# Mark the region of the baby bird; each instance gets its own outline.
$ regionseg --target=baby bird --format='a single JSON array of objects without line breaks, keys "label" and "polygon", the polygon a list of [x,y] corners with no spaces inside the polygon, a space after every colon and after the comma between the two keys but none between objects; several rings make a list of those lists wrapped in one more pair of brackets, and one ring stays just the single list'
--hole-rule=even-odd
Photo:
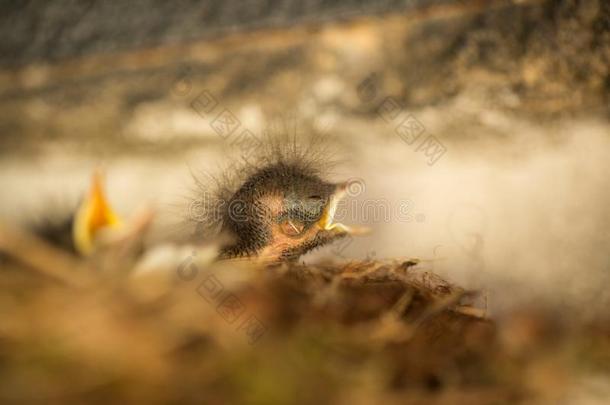
[{"label": "baby bird", "polygon": [[[280,152],[246,169],[246,173],[235,187],[221,187],[223,193],[218,193],[211,210],[214,215],[206,215],[208,219],[213,217],[219,221],[220,233],[228,237],[230,242],[221,249],[220,257],[225,259],[245,257],[271,261],[293,260],[309,251],[343,237],[365,233],[367,229],[350,227],[334,221],[338,203],[345,196],[347,183],[334,183],[323,180],[314,161],[301,154],[290,157]],[[198,232],[207,232],[210,223],[198,228]]]},{"label": "baby bird", "polygon": [[85,257],[91,255],[96,249],[102,235],[108,232],[114,232],[122,230],[123,222],[112,208],[105,195],[102,174],[97,170],[92,176],[90,187],[79,204],[77,209],[64,216],[53,213],[49,213],[47,218],[42,221],[31,226],[33,233],[42,239],[60,249],[79,256]]}]

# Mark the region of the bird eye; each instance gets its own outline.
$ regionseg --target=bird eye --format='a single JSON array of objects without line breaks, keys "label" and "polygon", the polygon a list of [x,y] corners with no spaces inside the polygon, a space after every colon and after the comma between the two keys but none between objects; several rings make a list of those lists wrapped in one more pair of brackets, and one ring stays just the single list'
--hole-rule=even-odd
[{"label": "bird eye", "polygon": [[295,237],[300,235],[303,233],[305,226],[302,222],[291,219],[287,219],[279,224],[281,232],[288,236]]},{"label": "bird eye", "polygon": [[322,198],[321,196],[317,195],[311,195],[313,196],[309,196],[308,199],[315,200],[321,200]]}]

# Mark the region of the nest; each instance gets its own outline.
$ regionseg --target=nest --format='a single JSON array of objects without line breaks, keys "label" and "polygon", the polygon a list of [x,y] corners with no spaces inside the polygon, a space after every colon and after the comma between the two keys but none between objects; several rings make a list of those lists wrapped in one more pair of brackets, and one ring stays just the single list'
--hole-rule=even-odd
[{"label": "nest", "polygon": [[[213,261],[213,248],[161,247],[134,256],[123,250],[111,249],[87,261],[69,257],[30,236],[5,229],[0,234],[0,247],[6,253],[0,274],[0,317],[0,398],[1,402],[90,403],[339,403],[404,402],[475,403],[553,400],[567,391],[566,373],[573,370],[570,356],[588,346],[599,363],[609,352],[599,331],[582,344],[542,314],[516,313],[505,330],[486,318],[481,294],[463,289],[419,267],[417,260],[359,261],[310,265],[294,262],[269,266],[246,261]],[[562,336],[571,336],[565,345]]]}]

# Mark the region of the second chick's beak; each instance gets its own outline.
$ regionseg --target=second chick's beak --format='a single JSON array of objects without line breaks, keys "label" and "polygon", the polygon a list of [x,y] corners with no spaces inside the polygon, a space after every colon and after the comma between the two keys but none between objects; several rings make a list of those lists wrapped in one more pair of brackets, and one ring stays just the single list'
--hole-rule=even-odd
[{"label": "second chick's beak", "polygon": [[92,178],[90,189],[88,193],[81,203],[78,209],[73,223],[72,234],[75,247],[78,252],[84,256],[89,255],[94,251],[95,244],[101,233],[109,229],[117,229],[121,227],[122,222],[112,209],[106,198],[103,188],[103,175],[99,172],[95,172]]}]

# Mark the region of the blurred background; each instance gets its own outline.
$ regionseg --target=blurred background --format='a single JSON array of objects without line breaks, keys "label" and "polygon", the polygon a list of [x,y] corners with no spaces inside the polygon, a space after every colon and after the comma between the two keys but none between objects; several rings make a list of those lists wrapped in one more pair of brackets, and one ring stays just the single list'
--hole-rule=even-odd
[{"label": "blurred background", "polygon": [[371,237],[346,241],[317,253],[314,257],[417,257],[431,260],[434,270],[475,287],[488,286],[492,278],[505,284],[522,281],[541,292],[560,287],[577,296],[608,272],[609,222],[607,181],[609,134],[610,61],[609,5],[603,1],[455,1],[451,0],[325,1],[184,1],[167,3],[145,0],[131,2],[55,1],[2,2],[0,40],[0,216],[18,222],[56,207],[72,207],[84,191],[93,167],[105,167],[112,202],[125,214],[147,201],[156,205],[161,223],[187,218],[189,199],[193,199],[191,172],[219,172],[258,145],[243,139],[263,137],[269,127],[307,139],[312,132],[322,134],[341,162],[332,176],[355,181],[355,187],[340,211],[346,223],[362,223],[375,228]]},{"label": "blurred background", "polygon": [[293,133],[304,139],[320,133],[340,163],[329,175],[333,180],[351,180],[349,196],[339,211],[342,223],[372,226],[372,235],[338,242],[303,258],[307,262],[419,257],[424,267],[466,287],[488,291],[490,313],[496,317],[520,305],[545,302],[586,319],[605,313],[609,301],[610,261],[610,191],[608,187],[610,139],[610,3],[603,0],[315,0],[103,1],[35,0],[0,2],[0,219],[14,224],[74,206],[86,188],[93,168],[104,167],[110,200],[124,216],[145,203],[152,203],[158,212],[156,238],[162,240],[174,223],[188,218],[190,203],[196,196],[192,173],[237,170],[230,163],[251,153],[269,130]]}]

